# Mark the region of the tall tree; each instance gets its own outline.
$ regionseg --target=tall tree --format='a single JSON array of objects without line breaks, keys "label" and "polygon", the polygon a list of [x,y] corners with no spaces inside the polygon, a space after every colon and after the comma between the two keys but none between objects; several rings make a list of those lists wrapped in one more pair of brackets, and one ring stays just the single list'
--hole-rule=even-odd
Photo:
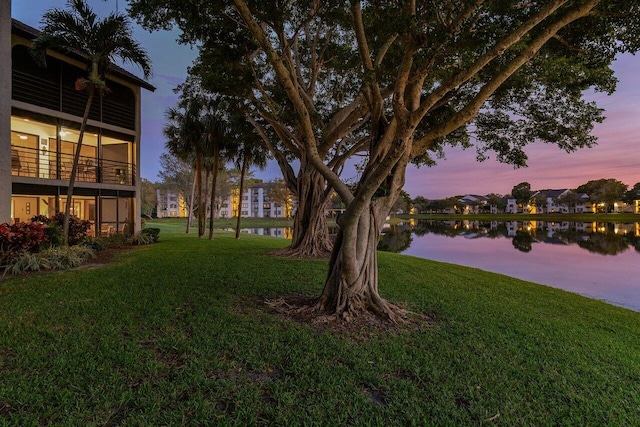
[{"label": "tall tree", "polygon": [[146,217],[149,218],[153,217],[157,211],[157,204],[156,189],[158,185],[142,177],[140,185],[141,197],[141,214]]},{"label": "tall tree", "polygon": [[549,207],[548,206],[548,202],[547,197],[546,190],[545,190],[538,192],[531,198],[530,203],[534,206],[535,206],[537,210],[535,211],[538,213],[544,213],[545,208]]},{"label": "tall tree", "polygon": [[531,185],[527,182],[521,182],[513,187],[511,192],[511,196],[515,199],[517,204],[522,207],[526,204],[528,204],[533,194],[531,190]]},{"label": "tall tree", "polygon": [[597,204],[604,204],[604,210],[607,212],[612,210],[615,202],[621,201],[626,192],[627,192],[628,186],[620,181],[612,178],[608,179],[604,179],[592,180],[578,187],[576,191],[586,193],[589,197],[591,202]]},{"label": "tall tree", "polygon": [[224,145],[229,133],[227,130],[220,111],[220,105],[215,99],[209,99],[205,108],[203,119],[204,137],[204,147],[207,155],[211,160],[211,188],[210,203],[209,240],[213,239],[217,186],[218,188],[218,176],[221,165],[220,164],[221,156],[225,161],[224,154]]},{"label": "tall tree", "polygon": [[[210,2],[205,5],[195,2],[168,2],[160,9],[145,2],[133,1],[130,9],[149,29],[163,28],[175,20],[183,30],[182,41],[199,44],[200,54],[191,72],[198,75],[207,90],[235,97],[243,104],[248,118],[277,162],[286,183],[298,201],[294,222],[291,246],[280,255],[309,257],[328,255],[332,247],[325,218],[325,208],[333,192],[324,176],[310,164],[309,156],[304,153],[307,140],[312,137],[320,155],[335,174],[339,175],[347,159],[369,143],[368,133],[363,132],[368,112],[356,77],[357,72],[350,54],[353,37],[343,26],[349,22],[348,8],[341,7],[338,11],[326,6],[335,1],[318,4],[312,19],[305,15],[308,5],[291,3],[282,8],[279,2],[270,1],[261,6],[264,17],[274,30],[273,36],[287,41],[280,46],[288,60],[290,70],[295,72],[299,90],[312,114],[307,118],[313,121],[317,131],[314,135],[302,131],[305,125],[278,81],[273,78],[273,68],[263,52],[257,51],[252,37],[236,27],[240,22],[228,2]],[[293,159],[297,160],[297,168],[290,163]],[[296,35],[289,34],[294,26]]]},{"label": "tall tree", "polygon": [[203,118],[203,113],[205,101],[202,97],[185,94],[180,101],[177,107],[167,110],[166,117],[167,121],[163,130],[164,134],[167,138],[166,147],[175,156],[184,160],[193,159],[195,166],[196,209],[198,217],[198,236],[202,237],[205,232],[205,214],[206,210],[203,198],[203,185],[202,181],[203,167],[203,159],[205,150],[206,134]]},{"label": "tall tree", "polygon": [[47,49],[80,53],[81,59],[87,66],[88,78],[79,78],[75,84],[76,90],[87,92],[87,99],[75,151],[67,192],[63,226],[64,243],[68,244],[69,223],[72,200],[84,134],[91,106],[96,95],[102,96],[108,92],[106,76],[115,59],[138,65],[142,70],[146,78],[151,75],[151,63],[146,51],[133,39],[131,22],[124,14],[112,13],[101,19],[95,14],[84,0],[68,0],[67,9],[52,8],[43,15],[41,33],[33,40],[32,51],[36,58],[45,63]]},{"label": "tall tree", "polygon": [[495,206],[496,212],[497,213],[505,212],[504,211],[506,207],[506,203],[501,195],[495,193],[491,193],[487,195],[487,201],[490,208],[491,210],[491,206]]},{"label": "tall tree", "polygon": [[160,157],[160,169],[158,175],[161,180],[160,186],[164,189],[177,193],[182,194],[188,206],[186,232],[188,234],[190,230],[190,225],[193,214],[193,206],[195,190],[195,177],[194,169],[190,160],[191,159],[187,154],[186,160],[177,156],[172,153],[163,153]]},{"label": "tall tree", "polygon": [[[297,143],[292,155],[312,166],[340,196],[347,208],[338,220],[339,230],[323,292],[310,309],[318,313],[332,313],[343,319],[368,311],[397,321],[404,312],[379,296],[376,246],[383,222],[404,184],[408,163],[432,163],[431,153],[441,151],[446,144],[470,145],[470,134],[473,130],[480,160],[495,152],[497,160],[519,166],[526,165],[525,145],[538,141],[555,144],[568,152],[595,144],[595,138],[590,134],[594,123],[602,120],[602,112],[596,105],[583,99],[583,90],[614,91],[615,81],[610,65],[618,52],[636,52],[640,47],[638,0],[468,1],[418,2],[414,0],[368,2],[360,1],[299,2],[228,0],[210,2],[166,0],[160,6],[139,0],[132,0],[132,10],[163,26],[170,20],[176,19],[188,36],[209,44],[214,37],[221,40],[203,65],[215,69],[213,58],[226,61],[227,77],[236,72],[235,81],[255,80],[254,90],[245,92],[246,98],[256,97],[262,106],[270,100],[287,115],[269,115],[269,124],[275,129],[288,131],[293,123],[295,133],[286,136]],[[332,156],[327,153],[344,150],[346,156],[358,152],[366,156],[356,189],[341,180]],[[343,102],[327,116],[317,98],[336,95],[331,81],[347,78],[356,92],[343,91]],[[309,91],[308,80],[314,69],[302,65],[323,57],[322,80]],[[357,132],[351,124],[368,125],[366,143],[345,146]],[[341,123],[338,144],[323,145],[332,138],[324,132],[334,120]],[[332,59],[321,56],[327,40],[342,49],[342,54]],[[273,93],[261,90],[262,83],[274,89]],[[246,70],[258,60],[260,69]],[[229,78],[220,80],[221,85],[232,84]],[[327,35],[321,41],[311,35]],[[305,49],[291,50],[302,45]]]},{"label": "tall tree", "polygon": [[429,200],[422,196],[417,196],[417,197],[413,199],[412,204],[418,214],[427,213],[428,209]]},{"label": "tall tree", "polygon": [[637,200],[640,200],[640,182],[638,182],[629,190],[628,190],[624,196],[624,200],[628,203],[632,203]]},{"label": "tall tree", "polygon": [[569,213],[575,213],[576,209],[576,205],[581,204],[584,202],[581,198],[576,191],[570,190],[564,194],[558,197],[556,201],[557,205],[565,205]]},{"label": "tall tree", "polygon": [[[240,235],[242,212],[242,205],[245,182],[245,178],[250,167],[255,166],[261,169],[265,169],[267,162],[267,153],[262,145],[257,142],[256,135],[251,132],[243,132],[240,129],[240,135],[244,135],[242,139],[236,141],[236,146],[229,148],[235,152],[235,158],[234,162],[240,173],[239,193],[237,211],[235,238],[239,239]],[[239,128],[234,129],[239,130]]]},{"label": "tall tree", "polygon": [[282,207],[283,217],[287,218],[291,216],[293,206],[292,205],[292,193],[285,184],[283,180],[275,180],[271,182],[273,185],[269,191],[268,195],[270,200],[278,205]]}]

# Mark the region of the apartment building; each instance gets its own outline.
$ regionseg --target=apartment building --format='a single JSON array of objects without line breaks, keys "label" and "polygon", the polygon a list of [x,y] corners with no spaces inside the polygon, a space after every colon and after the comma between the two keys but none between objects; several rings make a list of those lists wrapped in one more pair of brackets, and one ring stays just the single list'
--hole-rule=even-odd
[{"label": "apartment building", "polygon": [[169,191],[168,190],[156,189],[157,211],[157,217],[160,218],[176,217],[185,218],[188,214],[188,207],[181,193]]},{"label": "apartment building", "polygon": [[[7,11],[2,9],[0,27],[0,54],[3,59],[0,76],[0,222],[15,222],[26,221],[38,214],[49,216],[64,209],[69,178],[86,100],[86,93],[75,90],[75,80],[85,74],[85,66],[74,53],[48,52],[46,69],[33,61],[29,51],[30,42],[39,34],[38,30],[16,20],[8,22]],[[71,210],[73,215],[92,222],[96,233],[140,229],[140,110],[142,89],[153,91],[154,86],[121,68],[115,66],[107,77],[108,94],[96,96],[91,109],[81,150]],[[10,87],[4,76],[10,76]],[[2,8],[10,9],[2,1]],[[7,38],[9,26],[12,32]]]},{"label": "apartment building", "polygon": [[[277,184],[272,183],[257,183],[248,187],[242,194],[241,207],[241,217],[263,218],[268,217],[277,218],[292,217],[295,211],[295,201],[291,199],[284,203],[272,200],[271,191]],[[228,218],[237,216],[237,192],[229,196],[221,203],[219,211],[219,216],[223,218]]]}]

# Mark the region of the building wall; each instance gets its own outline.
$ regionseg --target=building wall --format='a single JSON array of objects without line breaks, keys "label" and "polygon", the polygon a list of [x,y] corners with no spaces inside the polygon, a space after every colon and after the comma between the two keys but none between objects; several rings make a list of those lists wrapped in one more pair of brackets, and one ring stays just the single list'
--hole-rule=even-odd
[{"label": "building wall", "polygon": [[11,77],[12,72],[11,49],[11,0],[0,0],[0,58],[3,58],[0,62],[0,223],[9,222],[11,217],[11,203],[7,202],[11,200],[12,187],[11,172],[10,118],[11,114]]},{"label": "building wall", "polygon": [[[242,207],[241,212],[242,217],[265,218],[263,217],[280,218],[285,216],[285,208],[269,200],[269,184],[257,184],[246,189],[241,198]],[[237,196],[231,195],[223,200],[218,215],[224,218],[229,218],[235,216],[236,212]],[[295,210],[295,206],[290,206],[289,210],[292,215]]]},{"label": "building wall", "polygon": [[178,217],[182,218],[187,216],[188,210],[184,199],[181,194],[158,189],[156,192],[157,208],[157,214],[158,218]]}]

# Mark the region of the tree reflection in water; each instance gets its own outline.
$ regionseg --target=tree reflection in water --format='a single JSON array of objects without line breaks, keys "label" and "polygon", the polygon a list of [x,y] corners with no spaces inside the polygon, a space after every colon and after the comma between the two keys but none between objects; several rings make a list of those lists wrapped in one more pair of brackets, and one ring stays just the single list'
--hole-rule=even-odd
[{"label": "tree reflection in water", "polygon": [[530,232],[522,230],[518,230],[512,240],[512,243],[515,249],[526,253],[532,251],[532,244],[534,240]]},{"label": "tree reflection in water", "polygon": [[404,223],[403,224],[390,226],[389,229],[384,229],[378,244],[378,250],[389,252],[399,253],[409,248],[412,242],[412,229],[408,224]]},{"label": "tree reflection in water", "polygon": [[540,243],[564,245],[576,245],[589,252],[605,255],[616,255],[633,248],[640,253],[640,224],[626,223],[574,222],[516,221],[509,222],[489,221],[465,221],[455,220],[449,221],[419,220],[413,228],[406,223],[392,227],[383,234],[378,246],[379,250],[394,252],[401,252],[409,248],[412,242],[412,233],[419,237],[430,234],[452,237],[462,236],[469,239],[486,238],[510,238],[515,249],[525,253],[533,251],[533,243]]}]

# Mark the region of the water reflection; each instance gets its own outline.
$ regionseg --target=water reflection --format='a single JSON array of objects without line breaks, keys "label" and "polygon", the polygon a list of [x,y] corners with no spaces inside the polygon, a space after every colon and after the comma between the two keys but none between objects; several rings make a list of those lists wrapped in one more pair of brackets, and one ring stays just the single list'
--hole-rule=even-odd
[{"label": "water reflection", "polygon": [[505,222],[461,221],[439,221],[421,220],[412,225],[402,224],[384,229],[378,248],[382,250],[388,250],[429,259],[473,267],[567,290],[640,311],[640,234],[640,223],[562,222],[522,221]]},{"label": "water reflection", "polygon": [[378,250],[397,253],[402,252],[410,247],[412,242],[412,235],[413,233],[411,227],[403,224],[404,225],[396,225],[384,228],[382,234],[381,238],[378,244]]},{"label": "water reflection", "polygon": [[575,245],[589,252],[604,255],[616,255],[632,248],[640,253],[640,223],[571,222],[543,221],[513,221],[509,222],[489,221],[449,221],[419,220],[412,228],[408,223],[392,226],[383,234],[378,248],[385,251],[396,252],[402,252],[410,246],[412,241],[411,233],[417,236],[424,236],[430,234],[452,237],[460,236],[467,239],[488,238],[510,238],[514,249],[526,253],[531,252],[537,244]]}]

